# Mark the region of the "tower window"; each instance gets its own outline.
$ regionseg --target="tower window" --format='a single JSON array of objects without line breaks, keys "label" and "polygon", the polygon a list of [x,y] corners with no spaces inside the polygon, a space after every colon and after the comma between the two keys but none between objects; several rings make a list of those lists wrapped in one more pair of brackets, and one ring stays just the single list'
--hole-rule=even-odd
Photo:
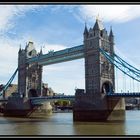
[{"label": "tower window", "polygon": [[100,34],[101,38],[103,36],[103,32],[101,30]]},{"label": "tower window", "polygon": [[92,41],[90,41],[90,46],[92,46]]},{"label": "tower window", "polygon": [[32,55],[32,51],[31,51],[27,54],[29,54],[30,57]]},{"label": "tower window", "polygon": [[90,34],[90,37],[92,37],[92,34]]}]

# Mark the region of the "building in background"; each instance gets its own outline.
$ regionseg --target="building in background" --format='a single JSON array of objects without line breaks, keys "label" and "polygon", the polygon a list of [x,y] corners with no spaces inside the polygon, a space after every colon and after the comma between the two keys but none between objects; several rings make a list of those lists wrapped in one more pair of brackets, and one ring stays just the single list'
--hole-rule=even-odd
[{"label": "building in background", "polygon": [[[43,83],[42,86],[42,96],[51,96],[60,95],[64,95],[64,92],[63,94],[57,93],[54,92],[52,88],[48,86],[48,83]],[[17,84],[10,84],[10,85],[6,91],[5,92],[5,97],[7,97],[14,94],[14,95],[17,94],[18,94],[18,88]],[[0,86],[0,91],[1,91],[4,85],[2,83]]]},{"label": "building in background", "polygon": [[42,95],[45,96],[54,96],[55,94],[52,88],[50,86],[49,88],[47,83],[43,83],[42,86]]}]

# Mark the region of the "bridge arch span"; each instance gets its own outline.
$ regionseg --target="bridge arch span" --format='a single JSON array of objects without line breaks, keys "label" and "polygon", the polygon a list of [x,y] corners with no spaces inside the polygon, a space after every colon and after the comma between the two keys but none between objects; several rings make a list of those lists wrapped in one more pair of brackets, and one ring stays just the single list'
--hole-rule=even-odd
[{"label": "bridge arch span", "polygon": [[109,81],[105,81],[102,85],[102,90],[101,88],[102,93],[106,94],[110,92],[112,93],[113,91],[113,84]]},{"label": "bridge arch span", "polygon": [[30,89],[29,89],[28,93],[28,97],[38,97],[37,90],[33,88],[32,88]]}]

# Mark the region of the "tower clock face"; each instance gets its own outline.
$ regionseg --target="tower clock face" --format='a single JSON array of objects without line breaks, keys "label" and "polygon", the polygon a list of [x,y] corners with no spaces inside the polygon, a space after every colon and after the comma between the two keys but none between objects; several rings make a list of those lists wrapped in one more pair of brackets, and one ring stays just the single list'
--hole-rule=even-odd
[{"label": "tower clock face", "polygon": [[27,57],[30,58],[36,56],[36,50],[31,50],[27,53]]},{"label": "tower clock face", "polygon": [[32,51],[30,51],[27,53],[27,57],[30,58],[32,57]]}]

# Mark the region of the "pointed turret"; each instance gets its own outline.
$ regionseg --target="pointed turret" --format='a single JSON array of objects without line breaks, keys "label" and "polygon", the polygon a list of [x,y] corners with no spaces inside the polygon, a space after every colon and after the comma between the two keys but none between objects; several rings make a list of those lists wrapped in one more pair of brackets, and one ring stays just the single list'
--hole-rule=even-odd
[{"label": "pointed turret", "polygon": [[112,30],[112,26],[110,28],[109,39],[113,44],[114,41],[114,35]]},{"label": "pointed turret", "polygon": [[86,39],[88,36],[88,30],[86,24],[87,23],[85,23],[84,36]]},{"label": "pointed turret", "polygon": [[19,54],[21,51],[21,45],[20,43],[19,50]]},{"label": "pointed turret", "polygon": [[110,28],[110,32],[109,36],[112,37],[110,36],[114,37],[112,29],[112,25]]},{"label": "pointed turret", "polygon": [[86,23],[85,22],[85,27],[84,34],[88,34],[88,31]]},{"label": "pointed turret", "polygon": [[104,28],[102,22],[97,18],[93,28],[94,33],[94,37],[95,35],[97,37],[98,35],[98,37],[101,36],[102,33],[101,32]]},{"label": "pointed turret", "polygon": [[93,30],[103,30],[104,28],[102,22],[98,19],[96,19],[95,26],[94,24]]},{"label": "pointed turret", "polygon": [[113,57],[114,49],[114,37],[112,29],[112,27],[110,27],[109,39],[110,43],[110,52]]}]

